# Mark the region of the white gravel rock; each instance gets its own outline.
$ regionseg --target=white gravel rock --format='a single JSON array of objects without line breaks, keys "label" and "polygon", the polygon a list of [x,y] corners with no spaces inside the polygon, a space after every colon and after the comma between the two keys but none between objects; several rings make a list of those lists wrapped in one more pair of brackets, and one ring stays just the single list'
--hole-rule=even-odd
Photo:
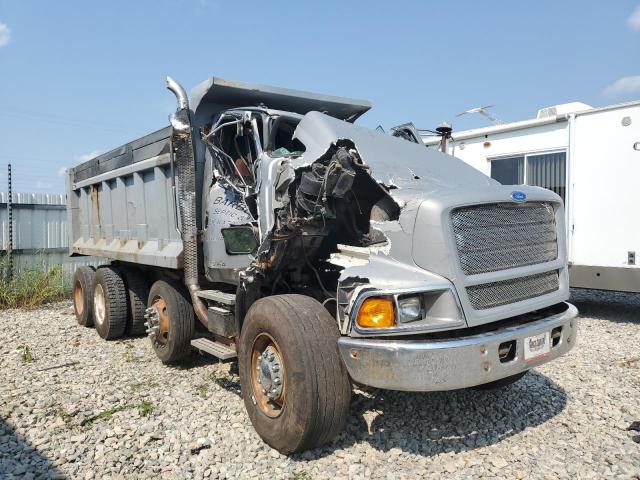
[{"label": "white gravel rock", "polygon": [[640,421],[640,296],[586,291],[575,291],[572,298],[582,313],[578,346],[568,356],[536,369],[515,385],[496,392],[462,391],[425,394],[369,390],[355,392],[347,428],[332,444],[287,458],[264,444],[255,433],[245,413],[237,378],[229,373],[229,366],[195,354],[183,368],[166,368],[155,357],[145,337],[105,343],[93,330],[77,326],[69,302],[31,311],[0,311],[0,478],[141,478],[210,479],[225,478],[314,479],[398,479],[443,476],[452,478],[640,478],[640,432],[626,430],[635,421]]}]

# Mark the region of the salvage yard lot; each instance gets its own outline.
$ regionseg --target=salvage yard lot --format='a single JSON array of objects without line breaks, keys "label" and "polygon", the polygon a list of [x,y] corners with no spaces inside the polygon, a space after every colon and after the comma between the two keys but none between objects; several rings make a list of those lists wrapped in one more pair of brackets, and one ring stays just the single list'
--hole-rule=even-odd
[{"label": "salvage yard lot", "polygon": [[537,369],[516,384],[501,391],[485,392],[471,390],[424,394],[375,390],[355,391],[347,428],[332,445],[287,458],[265,445],[255,433],[244,410],[237,377],[230,374],[229,364],[219,364],[212,358],[195,355],[181,368],[163,367],[144,337],[105,343],[93,330],[77,326],[70,303],[60,303],[33,311],[11,310],[0,312],[0,478],[106,478],[296,478],[412,478],[440,473],[452,478],[502,477],[507,478],[542,478],[607,477],[640,478],[640,432],[627,429],[640,418],[640,296],[574,290],[572,299],[581,312],[578,346],[565,357]]}]

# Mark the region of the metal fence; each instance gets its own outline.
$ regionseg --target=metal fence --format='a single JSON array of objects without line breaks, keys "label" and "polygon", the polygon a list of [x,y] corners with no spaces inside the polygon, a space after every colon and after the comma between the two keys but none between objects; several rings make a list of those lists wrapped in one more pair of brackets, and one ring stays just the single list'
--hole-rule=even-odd
[{"label": "metal fence", "polygon": [[[13,244],[12,255],[15,272],[36,268],[48,268],[55,265],[61,265],[65,271],[71,273],[78,264],[95,264],[96,259],[89,257],[68,257],[68,249],[66,196],[61,194],[21,193],[13,192],[12,197],[12,212]],[[0,191],[0,256],[5,257],[10,247],[9,230],[8,194]]]}]

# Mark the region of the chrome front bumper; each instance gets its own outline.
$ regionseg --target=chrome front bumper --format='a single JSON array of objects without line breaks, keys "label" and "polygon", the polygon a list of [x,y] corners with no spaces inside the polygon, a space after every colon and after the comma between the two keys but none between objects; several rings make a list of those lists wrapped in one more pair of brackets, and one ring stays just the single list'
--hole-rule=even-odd
[{"label": "chrome front bumper", "polygon": [[[353,381],[374,387],[393,390],[416,391],[435,391],[450,390],[475,386],[508,377],[550,361],[566,353],[575,345],[577,333],[577,310],[573,305],[566,303],[567,309],[562,312],[518,326],[512,326],[481,334],[442,340],[412,340],[368,339],[343,337],[338,340],[340,354]],[[524,360],[524,338],[552,330],[557,327],[562,327],[559,341],[546,356],[529,361]],[[504,363],[499,360],[498,351],[500,344],[516,340],[515,358]]]}]

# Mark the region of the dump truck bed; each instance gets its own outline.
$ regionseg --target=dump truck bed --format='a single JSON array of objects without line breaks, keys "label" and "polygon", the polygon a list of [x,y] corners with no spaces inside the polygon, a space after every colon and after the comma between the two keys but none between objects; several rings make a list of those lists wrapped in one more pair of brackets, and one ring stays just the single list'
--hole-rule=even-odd
[{"label": "dump truck bed", "polygon": [[171,163],[171,127],[166,127],[90,160],[68,170],[67,180],[69,235],[70,255],[89,255],[142,264],[173,268],[182,268],[182,241],[177,229]]}]

